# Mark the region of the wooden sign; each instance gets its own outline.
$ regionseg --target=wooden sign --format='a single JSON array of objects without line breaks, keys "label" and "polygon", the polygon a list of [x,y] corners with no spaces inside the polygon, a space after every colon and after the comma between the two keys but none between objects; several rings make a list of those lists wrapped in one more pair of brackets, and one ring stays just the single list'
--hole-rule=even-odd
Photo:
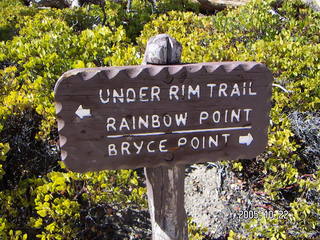
[{"label": "wooden sign", "polygon": [[232,160],[242,158],[253,158],[264,151],[267,141],[272,79],[272,73],[262,64],[251,62],[222,62],[175,65],[155,65],[78,69],[68,71],[60,78],[55,87],[55,97],[62,158],[69,169],[78,172],[94,171],[106,169],[127,169],[143,167],[168,166],[173,166],[177,164],[190,164],[209,161]]}]

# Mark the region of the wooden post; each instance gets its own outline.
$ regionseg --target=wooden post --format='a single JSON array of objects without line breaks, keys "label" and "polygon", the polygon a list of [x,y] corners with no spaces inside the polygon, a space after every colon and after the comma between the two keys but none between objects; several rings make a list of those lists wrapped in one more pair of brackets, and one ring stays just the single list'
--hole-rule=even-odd
[{"label": "wooden post", "polygon": [[[184,164],[170,168],[166,167],[148,168],[144,168],[146,177],[148,201],[152,227],[152,240],[188,240],[187,221],[184,205],[184,190],[185,168]],[[146,50],[143,64],[178,64],[181,60],[181,54],[182,48],[180,43],[166,34],[161,34],[149,39]]]}]

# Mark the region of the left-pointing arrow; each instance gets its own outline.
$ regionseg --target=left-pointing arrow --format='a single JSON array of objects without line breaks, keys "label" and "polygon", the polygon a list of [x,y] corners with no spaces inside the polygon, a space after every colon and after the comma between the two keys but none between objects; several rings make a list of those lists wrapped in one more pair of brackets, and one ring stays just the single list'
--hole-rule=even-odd
[{"label": "left-pointing arrow", "polygon": [[89,117],[91,116],[90,109],[84,109],[81,104],[76,111],[75,114],[82,119],[85,117]]}]

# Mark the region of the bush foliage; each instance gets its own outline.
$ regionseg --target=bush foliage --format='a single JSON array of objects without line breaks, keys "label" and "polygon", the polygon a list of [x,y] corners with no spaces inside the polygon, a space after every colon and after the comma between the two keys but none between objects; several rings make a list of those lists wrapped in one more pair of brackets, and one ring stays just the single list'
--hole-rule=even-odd
[{"label": "bush foliage", "polygon": [[[130,218],[130,209],[146,209],[145,189],[140,171],[127,170],[80,174],[65,171],[59,159],[53,93],[53,86],[62,73],[73,68],[140,64],[147,40],[155,34],[168,33],[183,45],[182,62],[235,61],[255,61],[265,63],[274,74],[276,86],[273,90],[272,122],[269,129],[269,141],[268,148],[259,160],[247,160],[245,165],[240,161],[234,164],[235,171],[239,171],[250,181],[249,171],[253,171],[261,184],[253,187],[264,191],[268,199],[277,206],[275,210],[288,210],[288,219],[268,218],[261,216],[244,224],[248,232],[244,235],[238,234],[236,229],[230,230],[229,239],[309,239],[319,237],[320,197],[320,180],[319,157],[309,153],[319,153],[318,146],[305,144],[308,139],[299,136],[307,136],[296,130],[299,126],[294,114],[298,112],[304,114],[319,112],[320,102],[320,14],[313,11],[297,0],[291,1],[255,0],[244,6],[234,9],[228,9],[211,16],[200,15],[196,6],[187,2],[159,1],[157,14],[153,14],[149,5],[142,1],[133,1],[133,11],[128,13],[122,3],[107,2],[104,11],[97,6],[90,5],[75,9],[39,9],[24,6],[17,1],[0,0],[0,183],[0,239],[124,239],[135,230],[124,227],[130,224],[127,219],[119,219],[119,213]],[[194,239],[205,238],[191,225],[190,236]],[[312,132],[319,140],[319,127]],[[145,238],[136,233],[136,239]]]}]

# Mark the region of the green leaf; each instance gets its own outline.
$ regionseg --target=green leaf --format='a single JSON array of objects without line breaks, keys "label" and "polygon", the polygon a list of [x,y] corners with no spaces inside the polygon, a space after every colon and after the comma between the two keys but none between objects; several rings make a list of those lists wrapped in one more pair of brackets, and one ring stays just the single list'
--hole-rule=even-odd
[{"label": "green leaf", "polygon": [[40,215],[42,217],[46,217],[47,215],[47,211],[45,210],[40,210],[36,212],[39,214],[37,215]]}]

